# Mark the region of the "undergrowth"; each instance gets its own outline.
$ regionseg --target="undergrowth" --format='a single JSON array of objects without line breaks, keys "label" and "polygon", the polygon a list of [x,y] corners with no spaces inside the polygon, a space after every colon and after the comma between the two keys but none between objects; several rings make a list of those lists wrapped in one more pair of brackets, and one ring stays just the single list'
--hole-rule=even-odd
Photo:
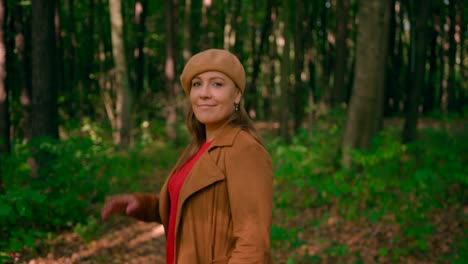
[{"label": "undergrowth", "polygon": [[[468,186],[467,156],[468,142],[465,134],[441,130],[422,130],[418,141],[408,145],[400,144],[400,131],[396,128],[385,128],[375,139],[371,148],[365,151],[355,151],[352,155],[353,169],[341,169],[339,165],[339,151],[343,115],[337,115],[314,121],[308,128],[293,136],[291,144],[287,144],[277,137],[266,137],[267,147],[273,158],[275,175],[274,220],[271,239],[274,251],[290,252],[285,263],[319,263],[326,257],[333,262],[339,262],[351,257],[360,262],[362,252],[353,251],[345,244],[338,241],[322,241],[325,246],[319,254],[306,255],[300,251],[309,242],[312,230],[320,230],[334,214],[348,222],[363,222],[370,226],[380,224],[398,224],[400,232],[394,235],[392,240],[378,249],[378,256],[397,263],[408,256],[418,256],[422,258],[431,250],[430,242],[435,232],[434,216],[445,210],[457,209],[459,219],[466,217],[460,208],[467,205],[466,190]],[[93,233],[99,228],[98,213],[105,196],[115,193],[138,191],[157,191],[180,152],[180,148],[154,136],[147,124],[142,125],[141,136],[130,150],[122,151],[114,148],[109,140],[109,132],[98,125],[89,122],[60,141],[44,139],[26,144],[15,142],[11,155],[1,157],[0,170],[5,186],[5,193],[0,194],[0,262],[8,259],[12,252],[19,252],[27,248],[34,249],[39,239],[49,238],[64,230],[71,230],[88,240],[92,239]],[[31,178],[28,161],[32,144],[52,158],[49,169],[36,179]],[[450,255],[441,255],[438,260],[456,263],[466,257],[467,241],[464,234],[447,234],[453,236]],[[318,213],[311,215],[304,214],[311,210]]]},{"label": "undergrowth", "polygon": [[[337,119],[335,122],[319,121],[311,127],[294,136],[291,144],[284,144],[281,140],[271,141],[268,147],[272,154],[275,165],[275,219],[282,219],[274,224],[272,235],[273,246],[278,249],[287,247],[293,252],[287,261],[294,263],[309,263],[313,259],[319,261],[323,255],[330,257],[345,257],[334,261],[344,261],[355,253],[350,252],[346,245],[333,243],[319,254],[299,258],[296,253],[307,244],[304,228],[320,229],[330,217],[332,211],[347,222],[364,222],[374,226],[378,223],[398,224],[400,232],[393,236],[394,241],[387,242],[388,246],[380,249],[377,253],[395,263],[411,255],[424,259],[430,253],[430,242],[436,228],[433,223],[436,215],[442,211],[457,208],[459,220],[464,218],[463,208],[467,203],[468,171],[466,150],[468,146],[467,136],[462,133],[450,135],[450,131],[430,130],[421,130],[419,140],[411,144],[405,145],[400,142],[401,130],[394,128],[385,128],[374,140],[371,148],[365,151],[354,151],[352,157],[354,165],[352,169],[341,169],[339,165],[339,147],[341,135]],[[452,254],[439,257],[438,261],[460,261],[467,242],[464,234],[446,234],[453,237]],[[297,225],[298,218],[304,218],[304,212],[313,208],[319,213]],[[361,261],[358,255],[356,262]]]}]

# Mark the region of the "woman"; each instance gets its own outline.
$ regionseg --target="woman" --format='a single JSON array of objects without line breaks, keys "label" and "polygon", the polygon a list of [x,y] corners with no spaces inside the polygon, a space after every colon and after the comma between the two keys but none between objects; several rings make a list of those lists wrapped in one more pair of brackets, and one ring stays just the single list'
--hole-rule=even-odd
[{"label": "woman", "polygon": [[191,107],[187,119],[187,126],[194,138],[181,156],[162,188],[159,195],[145,194],[130,194],[111,197],[106,202],[101,213],[104,220],[114,213],[120,213],[132,216],[143,221],[155,221],[163,224],[166,232],[166,256],[168,264],[179,263],[272,263],[270,252],[270,237],[272,205],[273,179],[271,158],[260,141],[246,112],[240,105],[245,89],[245,71],[237,57],[225,50],[209,49],[193,56],[187,63],[181,76],[181,84],[190,100]]}]

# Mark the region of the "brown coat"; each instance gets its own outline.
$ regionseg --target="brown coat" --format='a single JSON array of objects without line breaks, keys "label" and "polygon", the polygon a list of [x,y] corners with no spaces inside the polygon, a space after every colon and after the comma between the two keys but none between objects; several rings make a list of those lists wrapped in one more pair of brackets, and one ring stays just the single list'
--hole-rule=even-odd
[{"label": "brown coat", "polygon": [[[271,158],[265,149],[248,133],[238,128],[227,127],[213,142],[208,151],[201,156],[186,179],[180,193],[176,223],[176,263],[180,264],[193,263],[207,264],[212,263],[258,263],[267,264],[272,263],[270,251],[270,233],[272,216],[273,175]],[[169,198],[166,181],[162,188],[158,199],[149,200],[149,195],[145,200],[149,207],[145,219],[157,221],[163,224],[166,229],[168,225]]]}]

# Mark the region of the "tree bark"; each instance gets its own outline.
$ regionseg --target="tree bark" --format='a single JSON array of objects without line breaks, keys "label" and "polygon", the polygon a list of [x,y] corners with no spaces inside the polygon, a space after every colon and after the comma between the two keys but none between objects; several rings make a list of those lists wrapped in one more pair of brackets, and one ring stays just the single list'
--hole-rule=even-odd
[{"label": "tree bark", "polygon": [[348,28],[349,6],[349,0],[337,0],[337,12],[336,35],[336,50],[334,80],[334,85],[333,94],[331,97],[331,105],[334,106],[341,103],[345,102],[346,81],[347,63],[347,48],[346,42],[348,33],[347,26]]},{"label": "tree bark", "polygon": [[[8,86],[6,82],[7,66],[7,59],[6,38],[4,29],[6,28],[6,17],[7,9],[6,0],[0,0],[0,156],[5,153],[8,154],[10,151],[10,118],[9,107],[8,100],[9,102]],[[0,191],[2,188],[2,178],[0,174]]]},{"label": "tree bark", "polygon": [[308,98],[307,97],[307,89],[305,85],[304,56],[304,47],[305,37],[303,28],[305,23],[304,18],[305,20],[304,11],[305,7],[302,0],[294,0],[295,7],[294,16],[294,81],[295,79],[294,90],[294,131],[298,132],[301,127],[303,121]]},{"label": "tree bark", "polygon": [[176,78],[176,67],[177,33],[176,29],[177,21],[178,0],[166,0],[165,3],[166,12],[165,17],[165,27],[166,39],[165,54],[166,58],[165,63],[165,71],[166,99],[166,124],[165,129],[167,135],[171,141],[176,142],[177,138],[176,124],[177,118],[177,108],[178,86]]},{"label": "tree bark", "polygon": [[438,7],[436,7],[431,24],[429,46],[429,70],[427,88],[424,92],[423,97],[424,95],[424,108],[423,106],[424,113],[429,113],[434,111],[435,107],[436,87],[438,76],[437,69],[438,65],[437,60],[437,38],[439,35],[440,30],[439,25],[440,15],[440,11]]},{"label": "tree bark", "polygon": [[143,91],[144,75],[144,68],[145,58],[144,53],[145,33],[146,29],[145,24],[147,14],[148,0],[138,0],[135,5],[135,21],[137,28],[137,37],[135,50],[134,55],[136,62],[136,78],[135,97],[139,99]]},{"label": "tree bark", "polygon": [[354,82],[354,86],[347,115],[342,144],[342,164],[346,167],[351,167],[351,151],[354,149],[364,149],[369,147],[372,139],[378,131],[379,124],[382,117],[382,105],[385,76],[385,65],[386,51],[388,43],[387,37],[388,31],[382,30],[388,27],[389,15],[389,0],[381,1],[369,1],[361,0],[358,15],[358,22],[359,20],[356,53],[356,65]]},{"label": "tree bark", "polygon": [[402,142],[407,143],[416,139],[420,100],[422,90],[425,84],[426,46],[427,22],[430,10],[430,3],[422,0],[417,0],[415,3],[415,19],[414,30],[411,31],[415,34],[414,39],[415,42],[411,45],[414,45],[415,54],[411,69],[415,69],[410,73],[411,83],[410,88],[407,95],[407,99],[405,105],[405,109],[406,115],[402,137]]},{"label": "tree bark", "polygon": [[191,36],[192,10],[192,1],[190,0],[185,0],[184,12],[183,37],[183,49],[182,53],[184,61],[184,63],[188,61],[192,55],[192,47],[191,49],[192,41]]},{"label": "tree bark", "polygon": [[291,140],[289,128],[289,124],[290,114],[288,110],[289,108],[288,106],[290,102],[289,90],[290,84],[289,80],[290,68],[289,69],[290,61],[289,55],[290,49],[290,36],[288,36],[288,19],[289,21],[288,12],[288,8],[283,5],[283,24],[279,31],[280,35],[276,37],[278,42],[279,40],[279,45],[281,57],[281,77],[280,112],[280,135],[288,144]]},{"label": "tree bark", "polygon": [[456,29],[455,31],[456,23],[456,10],[457,0],[449,0],[449,15],[450,23],[448,35],[449,40],[448,42],[449,46],[448,53],[448,66],[449,66],[448,70],[447,91],[447,111],[460,111],[456,96],[455,66],[456,62],[455,58],[456,56],[456,46],[455,35]]},{"label": "tree bark", "polygon": [[266,42],[271,31],[272,23],[271,18],[272,11],[274,4],[274,0],[267,0],[264,19],[262,25],[260,40],[259,46],[254,55],[252,67],[252,71],[251,80],[248,86],[249,95],[246,99],[246,108],[247,112],[255,111],[255,106],[258,99],[258,91],[257,86],[258,82],[258,78],[260,70],[261,59],[263,55]]},{"label": "tree bark", "polygon": [[130,136],[131,128],[131,111],[132,101],[129,83],[128,75],[125,52],[125,48],[123,36],[123,20],[121,7],[122,7],[121,0],[109,0],[109,7],[111,24],[112,50],[115,67],[115,74],[116,80],[115,84],[116,100],[116,130],[114,134],[114,143],[121,147],[126,148],[130,145],[131,135]]},{"label": "tree bark", "polygon": [[58,139],[57,97],[56,76],[56,45],[54,27],[54,19],[55,1],[51,0],[36,0],[32,2],[32,127],[32,137],[34,138],[46,136]]},{"label": "tree bark", "polygon": [[31,138],[31,105],[32,100],[31,96],[32,92],[32,88],[31,49],[32,51],[31,42],[31,27],[23,25],[31,23],[31,16],[25,14],[22,6],[16,4],[14,13],[17,15],[14,18],[15,43],[16,57],[18,61],[19,67],[18,71],[19,81],[17,84],[20,89],[20,99],[22,116],[17,129],[21,129],[23,142],[28,142]]}]

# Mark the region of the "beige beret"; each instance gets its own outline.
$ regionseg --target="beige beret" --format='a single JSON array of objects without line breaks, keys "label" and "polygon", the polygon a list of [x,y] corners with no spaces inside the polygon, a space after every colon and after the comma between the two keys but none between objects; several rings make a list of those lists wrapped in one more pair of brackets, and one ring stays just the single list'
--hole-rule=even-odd
[{"label": "beige beret", "polygon": [[212,71],[218,71],[223,73],[229,77],[237,86],[241,91],[243,93],[245,89],[245,70],[238,58],[228,51],[220,49],[208,49],[192,56],[186,64],[180,77],[181,84],[187,95],[190,91],[192,79],[203,72]]}]

